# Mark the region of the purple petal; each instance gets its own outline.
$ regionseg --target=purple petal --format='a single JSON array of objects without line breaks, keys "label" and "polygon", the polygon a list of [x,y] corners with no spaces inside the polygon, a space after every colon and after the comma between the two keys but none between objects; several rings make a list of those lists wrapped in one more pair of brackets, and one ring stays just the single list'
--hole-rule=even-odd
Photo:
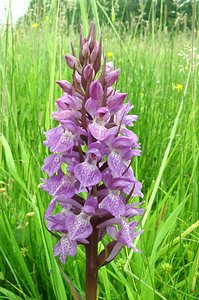
[{"label": "purple petal", "polygon": [[129,206],[126,206],[126,210],[125,215],[127,217],[133,217],[137,215],[142,215],[144,212],[144,210],[140,208],[133,208],[130,203]]},{"label": "purple petal", "polygon": [[59,140],[64,132],[64,128],[62,126],[58,126],[58,127],[51,129],[48,131],[43,133],[46,135],[47,140],[45,142],[44,140],[44,145],[47,145],[45,146],[50,147],[56,144]]},{"label": "purple petal", "polygon": [[70,198],[68,199],[64,198],[66,199],[60,200],[60,199],[57,201],[60,205],[61,206],[66,209],[67,209],[69,205],[72,205],[73,208],[76,208],[80,210],[82,209],[82,205],[75,200]]},{"label": "purple petal", "polygon": [[61,199],[65,199],[70,198],[75,194],[78,188],[77,184],[76,186],[76,181],[75,177],[69,175],[65,175],[60,183],[60,184],[54,192],[54,196],[57,196],[61,198]]},{"label": "purple petal", "polygon": [[63,176],[63,173],[61,171],[57,173],[59,174],[57,175],[55,175],[50,178],[47,180],[43,180],[44,182],[44,184],[42,184],[41,183],[40,188],[46,191],[51,195],[53,195],[56,190],[59,186]]},{"label": "purple petal", "polygon": [[116,93],[116,94],[109,96],[107,100],[107,106],[111,113],[114,113],[118,111],[121,107],[121,106],[127,95],[127,93]]},{"label": "purple petal", "polygon": [[75,73],[75,77],[78,83],[82,82],[81,81],[81,76],[76,70]]},{"label": "purple petal", "polygon": [[76,216],[76,217],[72,226],[69,231],[69,238],[72,240],[83,239],[87,239],[85,238],[89,237],[93,230],[92,226],[90,222],[90,217],[86,214],[83,212]]},{"label": "purple petal", "polygon": [[102,98],[103,94],[103,89],[101,83],[97,80],[95,81],[93,81],[90,86],[90,95],[92,99],[96,100],[100,100]]},{"label": "purple petal", "polygon": [[107,86],[111,86],[112,85],[117,81],[120,71],[120,69],[116,69],[116,70],[109,72],[105,78],[105,79]]},{"label": "purple petal", "polygon": [[67,94],[63,94],[65,95],[57,99],[56,103],[58,110],[69,110],[67,109],[71,110],[73,109],[80,110],[82,106],[82,100],[77,97],[68,95]]},{"label": "purple petal", "polygon": [[143,193],[141,192],[142,186],[142,184],[138,181],[135,179],[134,178],[134,182],[130,183],[129,184],[129,185],[125,187],[123,191],[127,194],[129,194],[131,191],[134,186],[134,188],[132,196],[138,196],[142,198],[144,197]]},{"label": "purple petal", "polygon": [[117,152],[113,152],[108,155],[108,160],[107,160],[109,168],[110,168],[114,176],[122,176],[122,175],[125,171],[127,168],[126,164],[123,162],[121,157],[120,154],[116,153]]},{"label": "purple petal", "polygon": [[127,149],[123,149],[121,155],[122,159],[125,159],[127,161],[131,160],[131,158],[133,158],[135,156],[140,156],[141,154],[141,150],[126,148]]},{"label": "purple petal", "polygon": [[42,167],[42,171],[44,171],[50,176],[51,176],[59,170],[62,164],[63,160],[63,154],[52,154],[46,158],[44,162],[44,165]]},{"label": "purple petal", "polygon": [[114,116],[114,119],[115,123],[119,125],[121,123],[123,124],[125,116],[126,116],[133,106],[131,106],[130,102],[127,102],[127,103],[123,105],[119,111],[118,110]]},{"label": "purple petal", "polygon": [[69,150],[73,148],[74,144],[74,136],[71,131],[66,130],[60,137],[60,138],[55,144],[50,147],[50,150],[53,152],[64,152]]},{"label": "purple petal", "polygon": [[75,241],[70,241],[70,244],[68,248],[68,252],[69,256],[75,256],[76,255],[77,247],[77,242]]},{"label": "purple petal", "polygon": [[52,231],[53,230],[55,230],[59,232],[67,231],[66,224],[66,220],[70,218],[71,216],[75,216],[73,212],[69,209],[71,209],[71,206],[68,206],[68,208],[63,210],[60,212],[56,214],[49,216],[48,219],[47,226],[48,224],[48,229]]},{"label": "purple petal", "polygon": [[84,206],[83,209],[84,212],[90,215],[94,215],[98,207],[98,202],[96,197],[89,197],[86,201]]},{"label": "purple petal", "polygon": [[81,185],[86,187],[93,186],[99,183],[99,182],[102,178],[102,176],[99,170],[96,165],[97,164],[92,164],[85,160],[84,162],[79,164],[75,166],[74,171],[76,178],[80,181]]},{"label": "purple petal", "polygon": [[111,175],[111,170],[109,169],[110,170],[106,170],[103,174],[103,181],[106,187],[109,188],[113,180],[112,173]]},{"label": "purple petal", "polygon": [[84,77],[87,82],[91,76],[92,80],[94,76],[94,70],[92,65],[90,64],[89,64],[85,67],[84,72]]},{"label": "purple petal", "polygon": [[99,121],[104,122],[104,124],[107,124],[110,118],[110,114],[109,110],[105,107],[101,107],[96,111],[95,118]]},{"label": "purple petal", "polygon": [[55,82],[63,89],[63,91],[69,94],[72,94],[73,87],[72,86],[69,82],[62,80],[58,81]]},{"label": "purple petal", "polygon": [[68,214],[65,219],[65,227],[68,232],[70,231],[73,226],[74,222],[75,222],[76,216],[73,212],[72,214]]},{"label": "purple petal", "polygon": [[132,241],[133,232],[136,231],[133,229],[135,229],[137,225],[136,221],[134,221],[130,223],[128,223],[128,221],[124,219],[122,219],[121,224],[120,237],[121,235],[122,240],[124,240],[127,246],[130,247],[131,247]]},{"label": "purple petal", "polygon": [[113,248],[110,254],[106,260],[108,262],[114,259],[121,250],[124,245],[122,243],[118,242],[117,242],[115,246]]},{"label": "purple petal", "polygon": [[56,256],[60,254],[61,252],[61,245],[60,241],[55,245],[54,250],[54,256]]},{"label": "purple petal", "polygon": [[75,241],[71,241],[68,237],[62,237],[60,241],[61,246],[60,261],[61,259],[62,263],[65,263],[66,259],[66,254],[68,254],[70,256],[74,256],[76,254],[77,244]]},{"label": "purple petal", "polygon": [[138,250],[132,243],[129,247],[132,249],[133,249],[134,253],[135,252],[141,253],[142,251],[143,250]]},{"label": "purple petal", "polygon": [[99,103],[91,98],[89,98],[86,102],[85,107],[86,110],[94,119],[95,115],[95,114],[99,106]]},{"label": "purple petal", "polygon": [[85,244],[89,244],[88,240],[84,239],[78,239],[77,241],[80,243]]},{"label": "purple petal", "polygon": [[94,161],[96,163],[98,160],[99,162],[102,156],[100,152],[97,148],[92,148],[88,147],[90,148],[86,153],[86,157],[89,158],[90,161]]},{"label": "purple petal", "polygon": [[94,120],[93,123],[89,124],[89,126],[88,127],[93,137],[95,137],[97,140],[102,141],[106,139],[109,135],[110,133],[108,129],[102,124],[99,123]]},{"label": "purple petal", "polygon": [[99,50],[99,46],[98,42],[95,42],[94,48],[93,49],[91,53],[91,57],[90,55],[91,59],[91,62],[94,63],[94,61],[95,61]]},{"label": "purple petal", "polygon": [[[112,143],[112,147],[116,149],[121,149],[125,148],[123,149],[128,148],[134,146],[135,140],[131,139],[133,138],[131,138],[123,136],[118,136]],[[136,138],[137,136],[135,134],[134,139],[137,139]]]},{"label": "purple petal", "polygon": [[57,198],[53,198],[50,202],[46,211],[44,218],[46,220],[52,213],[55,207],[57,200]]},{"label": "purple petal", "polygon": [[72,69],[80,67],[79,66],[79,62],[77,58],[69,54],[68,53],[65,57],[67,65]]},{"label": "purple petal", "polygon": [[125,211],[125,205],[121,198],[122,197],[117,194],[118,193],[110,192],[102,201],[99,206],[100,209],[102,209],[106,210],[110,213],[117,218],[118,218],[122,215],[124,215]]},{"label": "purple petal", "polygon": [[127,125],[125,126],[130,126],[131,127],[135,125],[133,123],[136,121],[137,121],[138,117],[137,115],[128,115],[126,116],[125,116],[123,120],[123,124]]},{"label": "purple petal", "polygon": [[107,226],[106,230],[108,235],[115,240],[117,240],[117,236],[118,234],[117,230],[115,226]]},{"label": "purple petal", "polygon": [[43,189],[46,190],[49,194],[54,196],[58,196],[62,199],[70,198],[74,195],[76,191],[79,187],[77,184],[75,177],[70,175],[64,175],[63,172],[60,171],[57,176],[53,176],[47,180],[46,179],[46,183],[40,186],[42,190]]},{"label": "purple petal", "polygon": [[89,150],[87,151],[90,151],[92,149],[97,149],[101,155],[102,157],[108,153],[109,151],[106,146],[105,143],[97,141],[93,143],[92,142],[89,146]]},{"label": "purple petal", "polygon": [[90,56],[89,43],[87,42],[86,41],[83,45],[82,50],[82,54],[84,57],[88,57],[89,54]]},{"label": "purple petal", "polygon": [[[133,182],[131,178],[127,178],[123,176],[123,177],[114,178],[111,183],[110,187],[113,191],[114,189],[119,190],[123,190],[128,189],[132,188],[132,185],[134,185],[134,180]],[[130,188],[129,187],[130,184]]]},{"label": "purple petal", "polygon": [[75,111],[65,110],[66,111],[53,112],[52,115],[54,119],[58,121],[63,123],[64,121],[69,119],[73,120],[76,119],[80,119],[81,117],[81,113],[79,111]]}]

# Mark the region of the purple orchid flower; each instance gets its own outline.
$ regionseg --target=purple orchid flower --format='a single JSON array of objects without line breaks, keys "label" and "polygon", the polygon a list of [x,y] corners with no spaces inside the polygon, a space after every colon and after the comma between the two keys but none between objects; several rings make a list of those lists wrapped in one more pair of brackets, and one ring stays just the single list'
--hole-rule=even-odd
[{"label": "purple orchid flower", "polygon": [[74,169],[74,173],[76,177],[79,181],[83,187],[88,187],[93,186],[99,183],[102,178],[102,176],[97,166],[97,162],[100,156],[100,153],[98,149],[92,149],[87,151],[86,157],[85,161],[81,163],[76,165]]},{"label": "purple orchid flower", "polygon": [[50,176],[51,176],[58,171],[59,171],[60,168],[62,164],[62,162],[63,164],[66,158],[66,155],[61,153],[57,153],[59,154],[52,154],[45,159],[44,164],[42,168],[42,171],[44,171]]},{"label": "purple orchid flower", "polygon": [[136,225],[137,225],[136,221],[129,223],[124,219],[122,220],[121,221],[121,228],[118,232],[117,229],[116,230],[115,226],[111,226],[107,227],[107,232],[113,239],[117,241],[117,242],[112,250],[110,254],[106,260],[108,262],[112,260],[120,251],[124,246],[126,246],[133,249],[136,252],[142,252],[136,248],[132,243],[133,240],[144,231],[135,232]]},{"label": "purple orchid flower", "polygon": [[54,256],[56,256],[60,254],[60,259],[62,263],[65,263],[66,259],[66,255],[68,254],[70,256],[75,256],[77,249],[77,242],[74,240],[70,240],[68,236],[68,234],[64,234],[61,238],[59,242],[56,245],[54,249]]},{"label": "purple orchid flower", "polygon": [[89,129],[93,137],[97,139],[95,140],[101,141],[105,140],[109,135],[110,133],[106,126],[107,125],[110,118],[110,114],[108,109],[105,107],[100,107],[96,112],[92,123],[88,125],[88,129]]},{"label": "purple orchid flower", "polygon": [[[100,266],[105,264],[112,260],[125,245],[136,252],[138,251],[131,242],[143,231],[137,231],[137,218],[142,215],[143,211],[140,207],[141,203],[133,203],[133,197],[144,197],[141,191],[142,185],[135,177],[132,166],[133,158],[141,154],[138,138],[132,129],[137,119],[136,115],[131,114],[133,107],[129,102],[125,103],[127,94],[116,90],[113,85],[118,81],[120,69],[115,69],[112,62],[106,63],[106,59],[102,62],[103,53],[102,38],[99,43],[96,41],[95,26],[92,21],[88,38],[83,38],[80,32],[80,53],[78,59],[73,48],[73,55],[66,55],[66,64],[73,70],[72,84],[64,80],[56,81],[63,93],[56,101],[56,110],[53,114],[53,118],[60,124],[44,133],[46,137],[44,144],[52,152],[45,160],[42,169],[50,177],[42,180],[41,189],[45,190],[53,197],[49,204],[45,214],[45,220],[48,230],[59,239],[54,249],[54,255],[59,256],[62,263],[66,262],[66,256],[75,256],[78,244],[84,244],[86,248],[86,267],[87,271],[86,286],[86,294],[92,299],[96,299],[97,281],[97,272]],[[112,240],[102,252],[98,255],[98,242],[102,240],[106,233]]]},{"label": "purple orchid flower", "polygon": [[69,173],[69,174],[66,175],[60,170],[57,175],[52,176],[51,178],[47,180],[43,180],[44,182],[45,183],[41,185],[41,188],[48,192],[51,195],[55,197],[61,197],[67,199],[73,196],[77,192],[79,187],[79,183],[73,175]]}]

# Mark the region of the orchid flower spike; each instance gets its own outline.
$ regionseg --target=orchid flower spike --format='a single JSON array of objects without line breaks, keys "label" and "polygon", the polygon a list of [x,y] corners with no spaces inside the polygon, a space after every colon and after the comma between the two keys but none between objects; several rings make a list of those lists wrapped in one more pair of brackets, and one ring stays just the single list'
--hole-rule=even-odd
[{"label": "orchid flower spike", "polygon": [[[49,177],[48,179],[42,179],[41,189],[47,191],[53,198],[45,214],[45,221],[50,232],[56,232],[59,238],[54,250],[54,256],[60,256],[61,263],[65,263],[67,256],[75,256],[79,244],[84,244],[87,250],[86,255],[89,256],[91,252],[96,254],[86,258],[92,260],[96,269],[109,262],[126,246],[134,251],[138,251],[132,243],[136,236],[142,233],[138,228],[137,218],[144,213],[140,207],[141,203],[133,204],[134,197],[144,197],[141,191],[142,185],[136,178],[132,168],[133,158],[141,154],[138,138],[132,129],[137,116],[129,114],[133,108],[126,100],[127,94],[114,89],[119,76],[120,69],[114,69],[113,63],[100,62],[103,56],[102,38],[97,43],[94,23],[92,22],[89,34],[87,38],[80,37],[80,50],[79,57],[70,54],[66,55],[66,64],[73,70],[72,83],[62,80],[56,81],[64,93],[56,101],[57,110],[53,113],[53,117],[58,123],[56,127],[45,132],[46,139],[43,144],[52,152],[45,160],[42,170],[46,172]],[[90,251],[93,246],[97,250],[97,245],[103,238],[107,234],[111,241],[102,254]]]}]

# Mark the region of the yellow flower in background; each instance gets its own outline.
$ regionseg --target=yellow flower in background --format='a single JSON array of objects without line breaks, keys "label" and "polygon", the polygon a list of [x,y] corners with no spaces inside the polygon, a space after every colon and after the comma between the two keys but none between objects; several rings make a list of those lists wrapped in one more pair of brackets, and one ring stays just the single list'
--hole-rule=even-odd
[{"label": "yellow flower in background", "polygon": [[175,89],[179,92],[183,89],[183,85],[178,83],[175,87]]},{"label": "yellow flower in background", "polygon": [[38,23],[34,23],[30,26],[35,29],[40,25]]},{"label": "yellow flower in background", "polygon": [[113,54],[112,52],[107,52],[107,57],[110,58],[114,55]]},{"label": "yellow flower in background", "polygon": [[49,16],[46,16],[45,18],[47,23],[49,20]]},{"label": "yellow flower in background", "polygon": [[141,92],[140,94],[140,98],[141,96],[143,99],[144,95],[144,92]]}]

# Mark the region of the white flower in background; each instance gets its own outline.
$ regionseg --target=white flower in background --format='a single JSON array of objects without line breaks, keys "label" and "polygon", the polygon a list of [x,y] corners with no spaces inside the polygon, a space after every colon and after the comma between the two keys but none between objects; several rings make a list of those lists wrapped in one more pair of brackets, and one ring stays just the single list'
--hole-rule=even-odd
[{"label": "white flower in background", "polygon": [[182,58],[182,64],[180,64],[180,72],[184,72],[183,73],[188,71],[193,60],[193,68],[197,68],[197,67],[199,63],[199,53],[198,55],[196,47],[193,47],[193,48],[187,44],[185,44],[184,47],[184,49],[180,51],[177,55]]}]

